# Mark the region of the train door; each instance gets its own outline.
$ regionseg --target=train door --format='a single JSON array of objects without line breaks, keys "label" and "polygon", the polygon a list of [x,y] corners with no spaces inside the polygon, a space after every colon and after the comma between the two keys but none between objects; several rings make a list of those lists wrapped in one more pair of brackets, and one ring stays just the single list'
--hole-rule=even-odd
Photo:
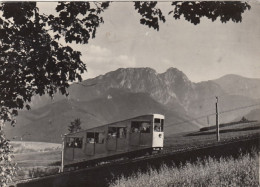
[{"label": "train door", "polygon": [[152,133],[150,132],[152,132],[151,128],[152,130],[151,126],[151,122],[142,122],[141,124],[140,139],[140,146],[149,146],[151,145]]},{"label": "train door", "polygon": [[130,141],[130,145],[135,146],[147,146],[151,145],[152,132],[151,127],[151,122],[149,121],[132,121],[131,126]]},{"label": "train door", "polygon": [[86,137],[87,137],[86,141],[86,145],[85,152],[87,155],[94,155],[95,153],[95,132],[87,132]]},{"label": "train door", "polygon": [[108,127],[107,147],[107,150],[112,151],[120,151],[125,149],[126,143],[126,127]]},{"label": "train door", "polygon": [[65,156],[65,160],[72,160],[77,159],[79,155],[79,151],[77,150],[80,150],[81,151],[83,143],[83,138],[81,137],[66,137],[66,145],[65,143],[66,149]]},{"label": "train door", "polygon": [[110,151],[116,151],[116,142],[117,144],[116,138],[117,134],[116,127],[108,127],[108,131],[107,142],[107,150]]},{"label": "train door", "polygon": [[74,159],[74,148],[73,143],[74,139],[70,137],[66,137],[65,140],[65,142],[66,140],[65,145],[64,160],[66,161],[68,160],[70,161]]},{"label": "train door", "polygon": [[117,151],[122,151],[126,149],[126,127],[118,127],[117,130]]},{"label": "train door", "polygon": [[104,145],[103,147],[104,143],[104,132],[87,132],[87,136],[85,137],[87,137],[85,153],[88,155],[91,155],[100,154],[104,152]]},{"label": "train door", "polygon": [[132,121],[131,124],[130,140],[130,145],[133,146],[139,146],[140,142],[140,125],[138,121]]}]

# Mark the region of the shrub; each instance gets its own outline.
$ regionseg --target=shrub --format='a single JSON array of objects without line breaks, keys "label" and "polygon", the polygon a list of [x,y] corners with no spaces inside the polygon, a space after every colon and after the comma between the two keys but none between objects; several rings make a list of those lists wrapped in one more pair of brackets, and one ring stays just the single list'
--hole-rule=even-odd
[{"label": "shrub", "polygon": [[231,157],[227,158],[221,158],[218,160],[210,157],[203,160],[198,160],[195,164],[187,163],[179,167],[162,165],[158,171],[156,170],[150,169],[149,172],[143,173],[139,172],[135,174],[130,177],[121,176],[114,182],[109,185],[112,187],[129,187],[133,186],[137,187],[154,186],[188,186],[186,187],[195,186],[251,186],[259,186],[258,161],[258,156],[256,152],[253,154],[249,154],[241,155],[237,160]]},{"label": "shrub", "polygon": [[29,177],[34,178],[46,176],[54,174],[57,174],[59,171],[59,167],[52,167],[48,168],[50,167],[45,168],[37,167],[38,168],[33,168],[29,170]]}]

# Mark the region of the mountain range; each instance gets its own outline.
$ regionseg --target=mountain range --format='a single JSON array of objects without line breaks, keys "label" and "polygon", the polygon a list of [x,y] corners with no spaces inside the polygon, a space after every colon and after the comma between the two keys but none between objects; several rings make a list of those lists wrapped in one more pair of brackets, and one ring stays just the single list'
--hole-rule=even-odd
[{"label": "mountain range", "polygon": [[[9,126],[5,128],[8,139],[18,139],[38,141],[60,142],[62,135],[68,132],[67,128],[71,121],[80,117],[82,128],[88,128],[149,113],[159,113],[166,115],[165,130],[166,136],[180,132],[184,132],[196,130],[204,126],[215,124],[215,110],[216,96],[218,96],[218,103],[220,114],[220,122],[228,122],[246,115],[250,116],[250,111],[259,108],[259,106],[251,106],[260,103],[260,79],[252,79],[243,77],[236,75],[227,75],[218,79],[196,83],[190,81],[184,73],[175,68],[171,68],[163,73],[158,73],[154,70],[150,68],[121,68],[103,75],[77,83],[71,84],[68,90],[70,95],[66,97],[58,93],[54,97],[53,101],[47,96],[35,96],[31,101],[32,110],[28,111],[20,111],[17,120],[17,125],[13,128]],[[254,113],[259,113],[259,110],[254,110]]]}]

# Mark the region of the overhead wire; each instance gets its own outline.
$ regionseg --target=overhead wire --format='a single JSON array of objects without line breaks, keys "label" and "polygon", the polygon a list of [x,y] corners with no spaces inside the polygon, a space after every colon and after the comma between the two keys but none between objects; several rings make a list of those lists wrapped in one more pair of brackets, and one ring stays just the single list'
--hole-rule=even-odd
[{"label": "overhead wire", "polygon": [[[216,115],[216,113],[210,113],[212,114],[202,115],[204,116],[199,116],[199,117],[188,120],[183,121],[176,123],[171,124],[173,125],[178,125],[194,121],[200,119],[207,118],[205,117]],[[239,107],[224,111],[218,113],[220,114],[234,111],[243,109],[248,108],[255,106],[259,106],[260,104],[260,103],[258,103],[256,104],[244,106]]]}]

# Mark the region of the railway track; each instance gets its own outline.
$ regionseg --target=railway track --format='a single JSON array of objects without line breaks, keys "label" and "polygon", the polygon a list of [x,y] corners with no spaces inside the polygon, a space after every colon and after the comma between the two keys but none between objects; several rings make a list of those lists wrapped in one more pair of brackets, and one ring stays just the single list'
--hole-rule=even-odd
[{"label": "railway track", "polygon": [[[158,153],[150,155],[146,155],[138,157],[131,159],[119,159],[115,160],[105,163],[100,163],[95,166],[80,169],[71,171],[68,171],[64,172],[45,176],[37,178],[32,178],[15,181],[15,185],[18,184],[27,183],[31,181],[42,180],[48,179],[49,178],[53,178],[60,177],[63,175],[71,174],[76,173],[83,171],[89,171],[96,169],[111,167],[115,165],[123,165],[127,164],[143,162],[149,160],[156,159],[160,158],[161,159],[165,157],[169,157],[173,155],[177,155],[182,153],[189,152],[206,149],[210,148],[212,149],[226,145],[234,143],[237,143],[252,140],[252,141],[256,140],[256,141],[260,142],[260,137],[259,133],[251,135],[243,136],[242,136],[218,142],[211,143],[198,146],[190,146],[183,148],[179,149],[168,147]],[[259,142],[258,145],[259,147]]]}]

